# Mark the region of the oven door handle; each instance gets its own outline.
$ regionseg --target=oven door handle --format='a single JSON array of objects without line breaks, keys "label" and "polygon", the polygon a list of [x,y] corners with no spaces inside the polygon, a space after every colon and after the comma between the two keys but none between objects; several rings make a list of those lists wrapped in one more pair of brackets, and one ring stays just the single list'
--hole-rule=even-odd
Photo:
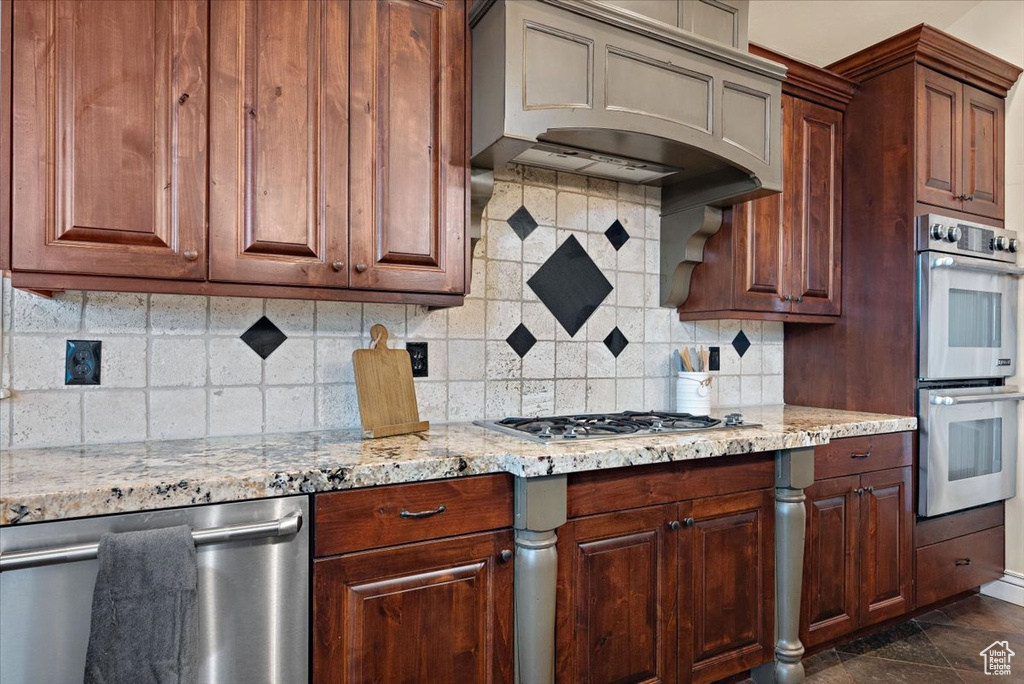
[{"label": "oven door handle", "polygon": [[1008,401],[1024,400],[1024,392],[1010,392],[985,395],[955,396],[948,396],[938,395],[930,397],[930,404],[938,406],[952,406],[956,405]]},{"label": "oven door handle", "polygon": [[1024,276],[1024,268],[1017,267],[1013,265],[994,263],[990,264],[973,261],[968,262],[947,256],[932,259],[931,264],[932,268],[953,268],[993,273],[1015,277]]}]

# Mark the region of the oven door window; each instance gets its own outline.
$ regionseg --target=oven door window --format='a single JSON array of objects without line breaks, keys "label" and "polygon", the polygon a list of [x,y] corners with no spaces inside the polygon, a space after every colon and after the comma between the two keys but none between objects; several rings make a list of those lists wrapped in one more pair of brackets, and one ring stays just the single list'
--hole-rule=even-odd
[{"label": "oven door window", "polygon": [[1002,332],[1001,328],[1002,310],[1002,293],[952,288],[949,291],[949,312],[948,345],[954,348],[1001,348]]},{"label": "oven door window", "polygon": [[1002,472],[1002,419],[998,417],[984,419],[949,423],[949,442],[948,481],[952,482]]}]

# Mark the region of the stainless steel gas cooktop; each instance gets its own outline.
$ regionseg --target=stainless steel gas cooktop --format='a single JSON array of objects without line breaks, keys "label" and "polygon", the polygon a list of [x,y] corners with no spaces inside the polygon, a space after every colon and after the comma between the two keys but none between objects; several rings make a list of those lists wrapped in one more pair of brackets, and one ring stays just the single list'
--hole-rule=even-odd
[{"label": "stainless steel gas cooktop", "polygon": [[475,421],[475,424],[541,443],[548,443],[562,441],[607,439],[745,427],[760,427],[759,424],[745,423],[741,414],[732,412],[721,419],[705,416],[696,416],[686,413],[624,411],[616,413],[575,414],[558,416],[512,417],[490,421]]}]

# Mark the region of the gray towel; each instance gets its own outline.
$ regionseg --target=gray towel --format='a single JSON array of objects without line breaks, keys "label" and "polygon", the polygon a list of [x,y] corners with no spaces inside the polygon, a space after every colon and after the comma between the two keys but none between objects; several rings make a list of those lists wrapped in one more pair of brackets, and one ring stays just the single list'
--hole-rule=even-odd
[{"label": "gray towel", "polygon": [[198,678],[198,629],[197,574],[195,547],[189,527],[179,526],[165,529],[102,535],[98,555],[100,567],[93,595],[91,627],[86,661],[85,684],[194,684]]}]

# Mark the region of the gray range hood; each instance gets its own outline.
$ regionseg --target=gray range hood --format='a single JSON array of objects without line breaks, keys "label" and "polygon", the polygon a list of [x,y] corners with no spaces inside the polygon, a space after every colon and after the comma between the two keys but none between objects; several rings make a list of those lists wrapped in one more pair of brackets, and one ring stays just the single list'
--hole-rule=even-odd
[{"label": "gray range hood", "polygon": [[[678,305],[687,296],[689,273],[701,259],[704,241],[719,228],[720,208],[781,190],[781,84],[786,67],[676,27],[599,0],[477,0],[470,13],[473,36],[473,218],[476,226],[489,196],[486,171],[510,162],[662,187],[662,305]],[[678,2],[710,2],[714,0],[674,0]]]}]

